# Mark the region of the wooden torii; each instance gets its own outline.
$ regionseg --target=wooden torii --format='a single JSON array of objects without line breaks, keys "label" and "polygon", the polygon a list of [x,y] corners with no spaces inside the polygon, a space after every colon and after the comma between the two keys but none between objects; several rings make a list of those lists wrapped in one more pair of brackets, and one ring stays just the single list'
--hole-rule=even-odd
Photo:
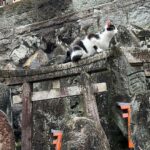
[{"label": "wooden torii", "polygon": [[[28,70],[5,71],[0,71],[0,81],[10,86],[19,85],[23,85],[23,91],[21,96],[19,95],[14,96],[13,99],[16,99],[23,104],[22,115],[22,150],[31,150],[32,148],[32,103],[35,101],[44,100],[48,100],[56,98],[60,98],[70,96],[79,95],[83,94],[83,100],[85,109],[85,113],[88,118],[90,118],[95,121],[96,126],[97,126],[103,135],[107,142],[107,139],[100,122],[96,101],[94,94],[99,92],[103,92],[107,91],[107,88],[106,83],[100,83],[92,84],[89,73],[105,70],[107,70],[107,66],[106,59],[110,54],[109,52],[105,52],[105,53],[100,54],[93,56],[93,57],[82,60],[78,63],[70,63],[51,66],[40,68],[42,69]],[[81,75],[82,83],[81,85],[77,86],[67,87],[63,87],[61,88],[59,83],[59,79],[63,77],[71,76],[73,75]],[[45,80],[52,80],[52,81],[57,83],[57,86],[53,86],[53,87],[54,88],[49,91],[32,92],[32,86],[34,82],[39,82]]]}]

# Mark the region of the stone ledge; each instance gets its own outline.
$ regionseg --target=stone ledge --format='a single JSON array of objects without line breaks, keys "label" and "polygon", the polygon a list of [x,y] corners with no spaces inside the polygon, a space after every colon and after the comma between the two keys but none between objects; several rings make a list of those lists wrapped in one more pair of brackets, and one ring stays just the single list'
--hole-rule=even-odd
[{"label": "stone ledge", "polygon": [[110,52],[109,51],[107,52],[100,53],[88,58],[80,60],[79,62],[75,63],[70,62],[70,63],[63,64],[50,66],[44,67],[40,69],[30,70],[14,70],[10,71],[4,70],[0,70],[0,81],[8,85],[21,84],[25,81],[28,82],[34,82],[52,79],[63,77],[76,75],[81,73],[82,72],[93,72],[101,70],[106,70],[107,68],[107,61],[106,59],[110,56]]}]

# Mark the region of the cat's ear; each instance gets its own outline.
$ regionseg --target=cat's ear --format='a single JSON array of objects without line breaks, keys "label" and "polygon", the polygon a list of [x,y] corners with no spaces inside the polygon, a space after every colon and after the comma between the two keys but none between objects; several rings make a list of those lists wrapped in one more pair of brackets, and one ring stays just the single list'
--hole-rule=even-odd
[{"label": "cat's ear", "polygon": [[68,50],[66,54],[68,56],[72,55],[70,54],[72,53]]},{"label": "cat's ear", "polygon": [[110,19],[107,19],[106,21],[106,25],[108,28],[111,24],[111,23]]}]

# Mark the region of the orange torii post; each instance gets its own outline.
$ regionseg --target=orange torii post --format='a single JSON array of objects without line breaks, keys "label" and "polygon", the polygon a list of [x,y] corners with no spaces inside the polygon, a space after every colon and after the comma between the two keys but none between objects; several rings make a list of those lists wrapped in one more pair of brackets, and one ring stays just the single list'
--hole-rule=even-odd
[{"label": "orange torii post", "polygon": [[63,132],[58,130],[53,130],[53,129],[50,131],[54,134],[52,135],[57,137],[57,139],[53,141],[53,144],[56,145],[55,150],[61,150],[62,140],[62,136]]},{"label": "orange torii post", "polygon": [[120,105],[121,110],[127,110],[127,113],[123,113],[122,116],[122,118],[127,118],[128,120],[128,147],[131,149],[135,148],[134,147],[134,143],[132,142],[131,135],[131,125],[130,127],[131,123],[131,104],[129,103],[117,102],[119,103],[117,103],[119,107]]}]

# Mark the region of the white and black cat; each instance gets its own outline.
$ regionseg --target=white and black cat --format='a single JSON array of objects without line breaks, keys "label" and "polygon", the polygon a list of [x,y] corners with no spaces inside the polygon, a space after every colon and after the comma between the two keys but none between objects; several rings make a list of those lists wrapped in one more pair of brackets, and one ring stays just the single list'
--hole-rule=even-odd
[{"label": "white and black cat", "polygon": [[111,40],[118,31],[116,27],[109,21],[111,20],[107,20],[105,27],[105,28],[104,32],[101,33],[99,32],[95,34],[91,34],[87,35],[84,39],[78,39],[73,42],[70,47],[69,51],[67,51],[66,57],[64,63],[71,61],[77,61],[83,58],[94,55],[97,52],[101,52],[109,48],[109,45]]}]

